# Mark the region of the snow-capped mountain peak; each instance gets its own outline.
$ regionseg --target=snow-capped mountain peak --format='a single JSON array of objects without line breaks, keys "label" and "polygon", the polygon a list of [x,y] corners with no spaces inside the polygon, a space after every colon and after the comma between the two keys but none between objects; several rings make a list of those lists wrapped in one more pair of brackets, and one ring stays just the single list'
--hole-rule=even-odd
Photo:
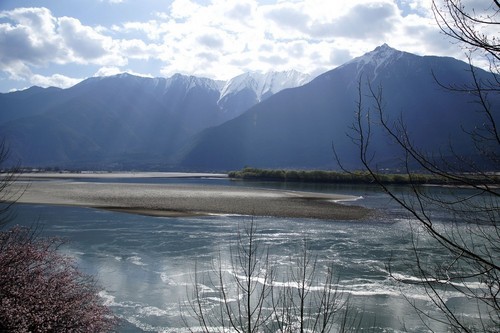
[{"label": "snow-capped mountain peak", "polygon": [[220,84],[216,81],[211,79],[189,75],[185,75],[177,73],[172,76],[166,80],[166,84],[165,88],[168,89],[171,85],[175,84],[179,84],[185,86],[186,92],[195,87],[200,87],[207,88],[211,90],[220,90]]},{"label": "snow-capped mountain peak", "polygon": [[380,63],[384,62],[394,56],[399,56],[404,52],[402,52],[390,47],[388,44],[384,43],[384,44],[377,47],[372,51],[367,53],[363,56],[358,59],[366,62],[375,61],[376,63]]},{"label": "snow-capped mountain peak", "polygon": [[385,43],[377,47],[373,50],[359,57],[355,58],[340,67],[355,64],[357,64],[357,73],[364,73],[365,75],[369,75],[371,79],[375,79],[381,68],[391,64],[393,62],[400,58],[405,52],[400,51],[395,49]]},{"label": "snow-capped mountain peak", "polygon": [[247,72],[233,78],[226,82],[225,86],[221,90],[220,100],[223,100],[227,96],[234,94],[246,89],[253,91],[255,94],[258,102],[284,89],[300,86],[308,83],[311,79],[310,75],[301,73],[294,70],[289,71],[260,73],[261,72]]}]

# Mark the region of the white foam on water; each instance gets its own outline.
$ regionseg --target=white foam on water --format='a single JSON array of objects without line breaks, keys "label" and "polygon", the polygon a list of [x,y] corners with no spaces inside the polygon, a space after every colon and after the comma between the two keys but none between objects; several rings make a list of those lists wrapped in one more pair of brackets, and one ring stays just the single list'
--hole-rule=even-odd
[{"label": "white foam on water", "polygon": [[173,279],[165,272],[161,272],[160,275],[160,279],[165,283],[168,285],[178,285],[178,283]]},{"label": "white foam on water", "polygon": [[238,299],[232,298],[228,298],[224,299],[217,297],[204,297],[204,299],[214,302],[219,303],[230,303],[238,301],[236,300]]},{"label": "white foam on water", "polygon": [[364,197],[362,196],[356,196],[358,197],[353,197],[338,199],[328,200],[331,202],[337,203],[346,202],[352,202],[364,199]]},{"label": "white foam on water", "polygon": [[[399,273],[392,273],[392,277],[396,280],[405,283],[422,284],[426,284],[433,283],[431,284],[451,285],[458,288],[465,288],[470,290],[474,289],[479,290],[487,290],[488,286],[486,284],[479,282],[465,282],[467,281],[459,282],[453,282],[450,280],[444,280],[426,279]],[[460,295],[462,294],[457,294]]]},{"label": "white foam on water", "polygon": [[238,214],[220,213],[208,213],[205,215],[209,216],[220,217],[249,217],[252,215]]},{"label": "white foam on water", "polygon": [[166,309],[161,309],[157,307],[153,306],[145,306],[138,308],[137,313],[141,315],[150,316],[164,317],[170,315],[170,311]]},{"label": "white foam on water", "polygon": [[119,304],[115,302],[115,296],[114,296],[110,294],[105,290],[101,290],[98,294],[98,295],[102,300],[103,298],[103,304],[106,306],[118,306]]},{"label": "white foam on water", "polygon": [[[402,290],[395,285],[392,285],[386,281],[379,282],[370,282],[354,284],[347,284],[340,288],[341,292],[349,294],[356,296],[379,296],[392,297],[397,298],[402,297]],[[417,289],[413,288],[410,290],[405,290],[404,295],[409,298],[419,300],[429,301],[430,299],[425,293],[419,292]]]},{"label": "white foam on water", "polygon": [[177,304],[175,304],[161,308],[147,304],[127,301],[121,302],[116,302],[116,297],[104,290],[101,290],[98,294],[103,300],[105,306],[127,309],[120,314],[117,314],[117,317],[126,321],[132,325],[144,331],[157,332],[169,332],[173,331],[178,332],[180,331],[168,327],[156,326],[146,323],[149,317],[156,317],[163,318],[175,316],[180,317],[181,315]]},{"label": "white foam on water", "polygon": [[170,328],[164,327],[156,327],[152,325],[141,322],[140,320],[134,317],[124,317],[123,319],[125,320],[136,327],[144,331],[155,332],[165,331],[169,329]]},{"label": "white foam on water", "polygon": [[200,292],[203,293],[216,293],[216,290],[204,284],[198,283],[197,282],[197,287]]},{"label": "white foam on water", "polygon": [[146,266],[148,265],[142,262],[142,258],[140,256],[134,255],[135,256],[128,257],[126,260],[130,262],[135,265],[140,266]]}]

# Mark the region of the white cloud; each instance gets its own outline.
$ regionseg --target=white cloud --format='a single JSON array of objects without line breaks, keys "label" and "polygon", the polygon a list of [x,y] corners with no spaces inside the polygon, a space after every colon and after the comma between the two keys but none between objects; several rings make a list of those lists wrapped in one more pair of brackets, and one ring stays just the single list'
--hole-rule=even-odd
[{"label": "white cloud", "polygon": [[153,77],[152,75],[148,74],[139,73],[129,69],[125,69],[125,70],[118,67],[112,66],[107,66],[99,68],[94,74],[93,77],[98,77],[111,76],[123,73],[128,73],[136,76],[145,77]]},{"label": "white cloud", "polygon": [[253,7],[251,3],[247,2],[239,2],[241,3],[237,3],[226,12],[226,15],[231,18],[235,20],[245,20],[249,19],[252,14],[253,9],[251,8]]},{"label": "white cloud", "polygon": [[109,76],[115,75],[117,74],[124,73],[122,72],[124,71],[117,67],[109,66],[111,67],[101,67],[94,75],[94,77]]},{"label": "white cloud", "polygon": [[[308,72],[315,71],[315,67],[330,68],[342,64],[337,62],[346,59],[345,54],[356,55],[368,51],[385,42],[397,47],[408,37],[400,37],[397,26],[403,24],[397,6],[390,0],[325,2],[320,0],[303,0],[291,2],[286,1],[264,5],[252,0],[240,1],[215,0],[204,6],[189,0],[174,0],[168,12],[156,13],[156,19],[148,22],[128,22],[121,28],[133,34],[139,32],[157,41],[157,58],[166,62],[162,70],[163,74],[178,71],[194,74],[202,72],[214,77],[225,78],[239,66],[239,72],[249,69],[262,70],[300,68]],[[353,49],[353,44],[356,51],[344,53],[344,57],[331,57],[332,53],[338,48],[342,50]]]},{"label": "white cloud", "polygon": [[207,34],[203,34],[196,38],[197,42],[198,42],[203,46],[207,47],[211,49],[219,49],[223,47],[224,45],[224,40],[218,36],[213,34],[205,33]]},{"label": "white cloud", "polygon": [[185,19],[190,18],[198,12],[203,7],[190,0],[174,0],[170,7],[170,14],[173,18],[178,19]]},{"label": "white cloud", "polygon": [[48,68],[53,65],[61,66],[75,64],[85,65],[90,64],[106,64],[123,65],[127,64],[127,59],[121,56],[120,43],[101,33],[96,29],[82,24],[78,19],[71,17],[54,17],[48,8],[18,8],[13,10],[0,12],[0,67],[8,76],[11,81],[24,81],[30,84],[45,87],[49,86],[68,87],[73,85],[81,80],[80,78],[73,78],[58,72],[48,76],[34,73],[38,68]]},{"label": "white cloud", "polygon": [[311,19],[308,15],[303,12],[300,8],[295,8],[295,6],[289,5],[284,6],[274,7],[268,11],[264,16],[275,22],[278,26],[286,29],[290,28],[294,30],[306,30],[307,26]]},{"label": "white cloud", "polygon": [[[151,8],[144,4],[147,19],[134,21],[130,15],[121,23],[119,13],[110,12],[113,22],[100,21],[93,25],[86,24],[83,16],[77,12],[58,18],[47,8],[21,8],[0,12],[0,68],[11,80],[29,80],[29,75],[43,67],[45,73],[54,63],[58,69],[77,64],[87,73],[96,71],[103,74],[123,72],[122,68],[128,68],[128,72],[147,71],[154,75],[171,75],[177,72],[223,79],[227,79],[248,70],[262,71],[296,69],[303,72],[316,73],[340,65],[351,58],[362,54],[385,42],[395,48],[419,54],[434,54],[460,57],[462,53],[439,33],[432,14],[429,0],[355,0],[345,1],[299,0],[290,1],[226,0],[197,1],[192,0],[172,0],[170,4]],[[58,80],[55,75],[47,77],[36,77],[37,81],[50,80],[64,84],[63,75]],[[132,2],[115,0],[101,0],[105,2],[121,2],[119,9],[128,9]],[[84,66],[93,66],[90,70]]]},{"label": "white cloud", "polygon": [[82,78],[73,78],[69,77],[59,74],[54,74],[50,76],[44,76],[37,74],[30,76],[30,83],[37,86],[44,87],[54,87],[67,88],[72,86],[82,81]]},{"label": "white cloud", "polygon": [[80,62],[91,62],[95,59],[99,59],[108,55],[112,52],[113,42],[111,38],[102,35],[90,27],[82,25],[80,21],[74,18],[67,17],[63,17],[58,20],[59,26],[58,32],[63,40],[64,44],[76,59]]},{"label": "white cloud", "polygon": [[147,37],[147,39],[155,41],[160,39],[160,37],[168,31],[165,27],[166,25],[161,23],[156,20],[150,20],[146,22],[126,22],[121,26],[114,25],[112,28],[114,31],[121,32],[132,33],[137,32],[143,36]]},{"label": "white cloud", "polygon": [[0,14],[1,17],[7,17],[13,20],[18,22],[20,26],[27,27],[31,28],[31,32],[37,34],[37,35],[52,34],[52,31],[55,29],[56,25],[55,19],[47,8],[18,8],[6,13],[5,11]]},{"label": "white cloud", "polygon": [[29,67],[26,63],[20,62],[14,62],[9,65],[10,66],[4,66],[3,71],[8,75],[9,79],[16,81],[26,80],[28,78],[32,75],[32,73]]},{"label": "white cloud", "polygon": [[330,61],[335,64],[342,64],[348,61],[352,58],[350,51],[347,49],[336,49],[332,51],[330,55]]},{"label": "white cloud", "polygon": [[15,22],[18,24],[4,23],[0,23],[0,65],[13,69],[18,66],[18,63],[27,63],[33,65],[37,65],[44,64],[48,58],[54,60],[59,58],[58,50],[60,44],[60,40],[53,32],[56,26],[55,20],[47,9],[43,8],[22,8],[7,12],[0,12],[0,19],[5,18]]},{"label": "white cloud", "polygon": [[387,3],[368,3],[366,4],[358,4],[354,6],[345,14],[326,24],[314,24],[311,29],[312,36],[321,37],[342,37],[351,38],[355,40],[382,39],[387,35],[391,35],[396,24],[400,23],[396,15],[396,8],[393,4]]},{"label": "white cloud", "polygon": [[19,62],[23,62],[33,66],[47,66],[54,63],[58,64],[79,63],[83,64],[106,63],[118,63],[123,64],[127,61],[120,56],[115,41],[110,37],[106,36],[89,26],[85,26],[76,18],[67,17],[55,18],[47,8],[20,8],[10,11],[4,11],[0,13],[0,18],[6,18],[6,23],[0,23],[0,64],[13,70],[17,67]]},{"label": "white cloud", "polygon": [[160,46],[155,44],[147,44],[143,41],[139,39],[134,39],[128,40],[125,39],[117,41],[117,45],[120,51],[120,55],[129,59],[136,59],[147,60],[151,58],[157,58],[161,55],[162,51]]}]

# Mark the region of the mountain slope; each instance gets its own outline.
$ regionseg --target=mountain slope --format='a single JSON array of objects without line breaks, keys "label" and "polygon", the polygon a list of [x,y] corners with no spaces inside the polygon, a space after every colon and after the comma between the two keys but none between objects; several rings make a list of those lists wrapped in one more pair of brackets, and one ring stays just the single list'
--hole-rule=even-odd
[{"label": "mountain slope", "polygon": [[[336,168],[331,146],[332,142],[348,168],[359,168],[358,151],[346,134],[353,122],[358,98],[358,82],[362,83],[362,95],[365,100],[364,107],[368,108],[372,105],[367,95],[367,81],[375,89],[382,86],[386,116],[395,121],[402,117],[414,139],[416,145],[429,152],[439,153],[447,149],[450,141],[465,154],[474,154],[474,148],[464,142],[467,134],[462,131],[461,126],[472,126],[483,121],[471,107],[472,96],[451,93],[440,88],[433,77],[433,73],[444,84],[470,82],[469,65],[455,59],[429,56],[422,57],[392,49],[386,44],[365,55],[320,76],[304,86],[283,91],[256,105],[238,118],[203,132],[185,147],[179,157],[179,164],[187,168],[210,170],[223,170],[236,169],[249,165],[257,167],[302,168]],[[380,166],[394,168],[397,164],[395,157],[400,154],[382,133],[374,131],[372,139]],[[479,76],[486,77],[492,75],[478,69]]]},{"label": "mountain slope", "polygon": [[230,80],[225,84],[221,91],[221,95],[218,104],[221,108],[223,115],[225,121],[235,118],[254,105],[262,101],[280,91],[290,88],[301,86],[309,82],[312,78],[308,75],[292,70],[293,71],[261,73],[253,72],[244,73]]},{"label": "mountain slope", "polygon": [[[136,158],[151,159],[171,153],[188,137],[203,128],[202,122],[214,118],[218,111],[216,103],[219,94],[217,87],[205,86],[195,78],[183,77],[156,80],[125,75],[89,79],[69,89],[59,91],[56,96],[47,97],[44,105],[40,104],[35,116],[28,115],[5,122],[0,129],[5,135],[10,147],[12,158],[19,160],[25,165],[42,165],[76,166],[80,164],[105,167],[124,160],[131,160],[126,164],[133,165]],[[7,113],[1,117],[9,118]]]}]

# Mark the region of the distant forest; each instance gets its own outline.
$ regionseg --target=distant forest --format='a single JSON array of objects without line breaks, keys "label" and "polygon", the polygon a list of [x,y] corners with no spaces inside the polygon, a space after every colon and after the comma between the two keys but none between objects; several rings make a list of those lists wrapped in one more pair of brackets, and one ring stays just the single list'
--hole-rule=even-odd
[{"label": "distant forest", "polygon": [[[229,177],[234,179],[259,180],[301,182],[341,183],[347,183],[351,184],[355,183],[368,184],[374,182],[372,175],[365,171],[344,172],[317,170],[295,170],[273,169],[262,169],[247,167],[239,171],[232,171],[228,173]],[[382,182],[388,184],[429,184],[452,185],[455,183],[448,178],[441,177],[435,174],[428,174],[420,173],[410,174],[406,173],[402,174],[394,173],[380,173],[377,177]],[[500,184],[500,175],[489,175],[488,178],[495,184]],[[471,185],[479,183],[483,181],[483,176],[477,175],[477,178],[471,177]]]}]

